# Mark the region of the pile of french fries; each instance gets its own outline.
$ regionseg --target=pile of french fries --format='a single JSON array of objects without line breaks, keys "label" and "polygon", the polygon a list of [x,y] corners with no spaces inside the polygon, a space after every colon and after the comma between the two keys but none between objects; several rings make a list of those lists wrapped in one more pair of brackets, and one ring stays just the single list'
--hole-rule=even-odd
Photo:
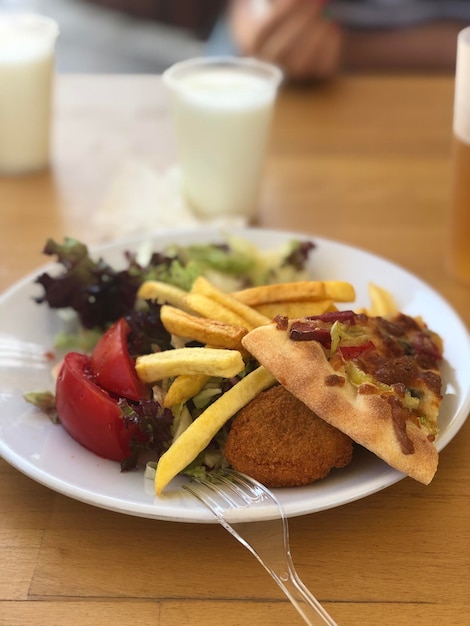
[{"label": "pile of french fries", "polygon": [[[248,357],[242,345],[242,339],[252,329],[271,322],[276,315],[284,315],[292,319],[337,310],[336,303],[354,302],[355,288],[349,283],[341,281],[305,281],[255,287],[227,294],[201,276],[195,280],[190,291],[186,292],[165,283],[150,281],[143,283],[137,296],[144,300],[155,300],[162,304],[161,319],[166,329],[182,347],[138,357],[135,370],[142,381],[153,384],[170,378],[171,383],[164,397],[164,406],[170,408],[183,404],[198,394],[212,377],[232,377],[243,372]],[[174,441],[158,462],[155,475],[155,491],[159,495],[172,479],[189,465],[207,446],[216,434],[229,419],[262,391],[276,383],[275,378],[261,366],[240,379],[238,383],[208,406]],[[372,305],[370,315],[375,308],[382,314],[391,307],[388,292],[375,287],[371,291]],[[185,343],[194,340],[203,347],[186,347]]]}]

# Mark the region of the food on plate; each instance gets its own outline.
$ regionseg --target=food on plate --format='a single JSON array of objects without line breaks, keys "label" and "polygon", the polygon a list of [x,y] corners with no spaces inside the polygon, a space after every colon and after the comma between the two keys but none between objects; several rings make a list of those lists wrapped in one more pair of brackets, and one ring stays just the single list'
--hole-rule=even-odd
[{"label": "food on plate", "polygon": [[261,304],[255,307],[256,311],[267,317],[270,321],[279,314],[294,318],[304,317],[310,315],[314,315],[323,313],[327,311],[337,310],[336,306],[332,300],[321,300],[317,301],[308,301],[278,302]]},{"label": "food on plate", "polygon": [[[125,253],[123,269],[111,265],[102,259],[94,259],[84,244],[69,237],[61,244],[49,239],[43,252],[57,257],[58,270],[41,274],[36,281],[45,291],[35,300],[60,311],[62,329],[56,338],[62,349],[75,350],[53,368],[53,377],[57,377],[55,395],[50,392],[32,391],[25,394],[25,399],[35,404],[55,421],[61,418],[57,416],[56,397],[65,417],[62,423],[74,438],[99,455],[121,461],[122,470],[132,469],[147,458],[157,459],[205,408],[255,368],[245,363],[246,352],[241,355],[240,334],[248,332],[247,328],[234,329],[186,308],[186,298],[197,277],[210,275],[211,283],[209,290],[212,296],[218,295],[216,284],[228,290],[284,279],[304,279],[306,262],[315,245],[308,241],[292,241],[272,250],[262,250],[238,237],[228,236],[221,243],[181,246],[167,246],[162,252],[154,252],[144,243],[136,253]],[[228,359],[223,350],[228,346],[235,351],[228,356],[231,367],[209,372],[224,375],[190,374],[183,360],[184,374],[170,375],[174,357],[163,356],[166,379],[150,383],[140,381],[135,368],[136,358],[145,355],[168,352],[187,347],[196,350],[200,361],[201,350],[223,348],[216,358]],[[197,337],[177,337],[176,329],[166,330],[162,320],[162,305],[180,309],[199,321],[197,327],[205,332]],[[222,460],[220,442],[224,437],[222,432],[195,461],[202,467],[216,467]],[[231,375],[240,368],[244,368],[239,374]],[[237,303],[236,309],[247,311]],[[91,426],[96,422],[96,434]]]},{"label": "food on plate", "polygon": [[171,334],[184,338],[190,338],[204,344],[208,344],[217,347],[240,350],[242,349],[241,339],[249,331],[243,326],[236,326],[214,319],[189,314],[175,307],[168,305],[162,305],[160,313],[161,319],[165,327]]},{"label": "food on plate", "polygon": [[187,295],[185,300],[188,307],[194,312],[209,319],[216,319],[228,324],[235,326],[245,327],[246,321],[237,313],[211,298],[203,294],[190,292]]},{"label": "food on plate", "polygon": [[163,403],[165,407],[171,408],[171,407],[185,403],[196,396],[210,380],[210,376],[203,374],[182,374],[173,379],[164,397]]},{"label": "food on plate", "polygon": [[[343,281],[306,280],[305,263],[313,244],[299,241],[276,253],[263,253],[247,243],[230,237],[227,244],[170,247],[161,253],[148,253],[145,261],[136,254],[127,254],[127,268],[118,271],[101,260],[93,261],[84,245],[69,239],[61,246],[49,240],[45,253],[56,254],[65,271],[56,275],[42,274],[37,281],[44,287],[44,295],[36,301],[76,311],[77,335],[89,330],[97,338],[92,349],[67,353],[60,367],[56,387],[56,407],[59,421],[77,441],[100,456],[119,461],[124,471],[150,461],[156,465],[155,488],[159,495],[178,473],[199,476],[230,463],[271,486],[306,485],[327,475],[332,469],[346,466],[351,460],[353,440],[368,448],[396,468],[426,483],[431,480],[437,465],[437,415],[441,401],[439,363],[443,350],[438,338],[421,321],[399,313],[391,294],[377,285],[370,286],[371,307],[364,311],[338,310],[338,305],[355,301],[355,286]],[[44,405],[42,394],[32,393],[26,399]],[[55,414],[47,400],[48,414]]]},{"label": "food on plate", "polygon": [[161,304],[166,303],[181,310],[186,310],[185,298],[188,293],[184,290],[171,284],[153,280],[147,280],[142,283],[137,292],[137,297],[143,300],[154,300]]},{"label": "food on plate", "polygon": [[340,430],[387,462],[391,466],[425,484],[431,481],[437,468],[438,456],[435,442],[438,431],[437,418],[442,398],[439,366],[442,356],[442,344],[440,338],[428,329],[422,321],[400,313],[385,317],[373,317],[347,310],[327,313],[307,318],[291,320],[280,316],[274,323],[257,328],[244,337],[243,344],[250,353],[275,376],[281,384],[326,422]]},{"label": "food on plate", "polygon": [[369,309],[365,312],[372,316],[388,316],[394,313],[398,313],[398,309],[391,293],[379,286],[371,283],[368,290],[371,303]]},{"label": "food on plate", "polygon": [[355,298],[355,291],[353,285],[347,282],[341,281],[296,281],[298,282],[266,285],[249,288],[234,293],[235,298],[247,305],[252,307],[256,307],[263,304],[271,303],[304,302],[308,301],[315,302],[327,300],[332,300],[338,302],[352,302]]},{"label": "food on plate", "polygon": [[302,402],[281,385],[278,384],[259,394],[247,404],[235,415],[229,431],[224,449],[225,457],[232,467],[253,477],[269,487],[287,487],[307,485],[328,475],[332,468],[342,468],[348,465],[352,459],[353,450],[352,439],[317,416]]},{"label": "food on plate", "polygon": [[[212,284],[204,277],[200,275],[194,282],[191,288],[191,294],[200,294],[206,297],[211,301],[215,302],[232,312],[240,318],[241,324],[249,330],[270,321],[270,319],[265,317],[249,306],[241,302],[235,297],[230,294],[224,292]],[[209,318],[209,313],[203,309],[201,313]]]},{"label": "food on plate", "polygon": [[[122,317],[101,337],[90,356],[76,352],[68,352],[60,365],[56,382],[55,395],[56,418],[73,438],[86,448],[102,457],[121,462],[123,469],[129,469],[135,466],[139,453],[143,448],[158,456],[167,447],[171,439],[172,414],[151,396],[151,389],[138,379],[133,360],[129,350],[130,324]],[[25,397],[29,401],[39,406],[38,398]],[[136,329],[137,325],[134,320],[131,325]]]},{"label": "food on plate", "polygon": [[113,460],[121,461],[132,454],[131,443],[134,438],[139,438],[141,434],[137,426],[126,422],[122,417],[122,413],[118,400],[113,397],[95,382],[92,377],[90,358],[86,355],[75,353],[68,353],[64,358],[56,384],[56,407],[60,422],[70,435],[83,446],[100,456]]},{"label": "food on plate", "polygon": [[43,287],[44,293],[35,299],[38,304],[45,303],[52,309],[72,309],[77,314],[81,327],[85,329],[106,329],[108,325],[133,312],[138,297],[155,298],[151,293],[139,292],[140,289],[157,291],[157,296],[162,283],[169,285],[164,294],[160,294],[168,303],[178,306],[178,296],[190,290],[195,280],[202,275],[208,277],[212,283],[221,285],[227,292],[260,284],[275,283],[306,278],[306,263],[315,245],[310,241],[292,240],[273,250],[262,250],[243,238],[227,235],[223,242],[210,244],[174,245],[166,247],[163,251],[153,252],[144,244],[134,253],[126,252],[124,268],[113,267],[102,258],[94,259],[85,244],[73,238],[66,238],[62,244],[50,239],[46,243],[43,251],[46,255],[55,256],[62,269],[59,273],[44,272],[35,281]]},{"label": "food on plate", "polygon": [[[158,461],[155,480],[157,493],[161,492],[170,480],[203,452],[208,443],[207,431],[215,433],[244,405],[244,400],[249,401],[255,397],[252,392],[246,393],[245,389],[256,374],[253,372],[237,382],[234,387],[224,392],[220,386],[213,387],[206,390],[202,388],[199,395],[213,391],[215,400],[183,433],[184,439],[175,438],[166,456]],[[190,293],[185,303],[190,302],[189,296],[198,295],[206,300],[201,307],[200,314],[206,316],[220,314],[217,307],[222,307],[225,312],[236,315],[240,322],[249,327],[256,323],[258,327],[270,322],[263,316],[254,316],[247,311],[248,305],[241,305],[237,302],[232,302],[233,296],[222,294],[205,279],[199,278],[195,284],[194,292],[203,291],[203,293]],[[311,301],[324,297],[326,292],[325,283],[318,281],[310,281],[302,283]],[[341,297],[354,297],[354,290],[349,284],[336,282],[332,290]],[[282,293],[285,286],[287,297],[294,291],[291,283],[284,285],[276,285],[276,295],[282,307]],[[150,359],[152,355],[137,358],[136,366],[139,374],[139,366],[143,359]],[[171,408],[173,405],[165,398],[164,405]],[[195,387],[199,392],[198,383],[207,384],[203,381],[195,381]],[[248,357],[248,364],[254,360]],[[182,465],[183,460],[186,465]]]},{"label": "food on plate", "polygon": [[239,374],[245,366],[241,353],[235,350],[217,348],[183,347],[140,356],[136,360],[135,369],[140,380],[146,383],[151,383],[182,374],[203,374],[228,378]]},{"label": "food on plate", "polygon": [[156,493],[160,494],[169,482],[192,462],[200,452],[204,450],[222,427],[234,414],[265,389],[274,384],[275,379],[265,368],[259,367],[240,380],[237,384],[221,395],[201,413],[173,443],[171,447],[161,456],[158,462],[155,475],[155,485]]},{"label": "food on plate", "polygon": [[104,389],[116,395],[137,401],[150,396],[148,388],[137,376],[133,360],[130,355],[127,344],[127,340],[131,330],[127,321],[122,317],[104,333],[92,353],[90,363],[90,369],[95,382]]}]

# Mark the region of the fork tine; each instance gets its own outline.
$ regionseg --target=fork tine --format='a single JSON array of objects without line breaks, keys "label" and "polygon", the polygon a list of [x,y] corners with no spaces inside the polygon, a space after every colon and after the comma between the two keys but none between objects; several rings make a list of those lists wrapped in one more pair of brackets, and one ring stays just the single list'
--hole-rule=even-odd
[{"label": "fork tine", "polygon": [[[226,487],[247,505],[251,505],[253,501],[251,497],[237,485],[237,477],[227,471],[226,473],[220,473],[217,475],[217,479],[222,485]],[[239,503],[234,502],[234,506],[240,506]]]},{"label": "fork tine", "polygon": [[209,508],[212,513],[218,517],[219,517],[219,513],[218,513],[220,506],[212,499],[208,493],[202,493],[202,490],[193,485],[187,484],[183,485],[183,489],[191,493],[195,497],[204,505]]},{"label": "fork tine", "polygon": [[[254,479],[244,474],[230,470],[224,470],[225,474],[223,477],[230,482],[236,488],[238,493],[250,504],[257,503],[267,499],[275,503],[281,513],[283,513],[279,503],[273,493],[269,491],[266,487]],[[249,495],[246,492],[248,489]]]},{"label": "fork tine", "polygon": [[[218,501],[211,498],[212,502],[217,506],[220,506],[220,500],[224,503],[226,507],[233,508],[239,508],[239,503],[230,496],[230,494],[220,489],[220,488],[215,482],[206,480],[199,479],[195,479],[195,482],[199,484],[202,488],[199,493],[203,492],[205,487],[211,494],[215,494],[219,499]],[[208,498],[207,494],[205,494]]]},{"label": "fork tine", "polygon": [[36,367],[42,364],[48,363],[52,360],[53,356],[44,346],[31,342],[25,342],[13,339],[4,339],[0,338],[0,364],[3,366],[31,365],[32,367]]},{"label": "fork tine", "polygon": [[24,368],[45,369],[50,366],[50,362],[46,359],[32,359],[23,355],[22,356],[16,355],[6,355],[0,354],[0,367],[5,368]]}]

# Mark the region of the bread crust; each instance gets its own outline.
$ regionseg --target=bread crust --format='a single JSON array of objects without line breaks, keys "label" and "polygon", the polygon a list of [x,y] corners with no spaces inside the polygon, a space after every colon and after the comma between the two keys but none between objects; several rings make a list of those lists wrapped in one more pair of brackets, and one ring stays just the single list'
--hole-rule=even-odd
[{"label": "bread crust", "polygon": [[276,379],[309,408],[325,421],[345,433],[358,443],[371,451],[397,470],[425,484],[430,483],[437,469],[438,461],[438,453],[434,443],[428,439],[428,433],[408,419],[406,427],[408,437],[413,444],[415,451],[411,454],[404,454],[394,428],[391,404],[377,394],[358,394],[355,387],[347,380],[343,386],[329,386],[324,383],[327,377],[338,374],[329,363],[320,344],[315,341],[298,342],[290,340],[286,330],[280,330],[274,323],[254,329],[243,338],[243,345]]}]

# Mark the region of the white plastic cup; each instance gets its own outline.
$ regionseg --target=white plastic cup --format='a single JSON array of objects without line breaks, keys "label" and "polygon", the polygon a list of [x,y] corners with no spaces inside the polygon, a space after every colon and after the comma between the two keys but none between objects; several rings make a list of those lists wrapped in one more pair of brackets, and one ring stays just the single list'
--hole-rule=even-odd
[{"label": "white plastic cup", "polygon": [[0,13],[0,174],[9,175],[26,173],[44,169],[49,165],[50,149],[50,135],[53,86],[55,70],[55,45],[59,30],[56,22],[46,17],[34,14],[8,13]]},{"label": "white plastic cup", "polygon": [[451,202],[448,264],[451,271],[458,280],[470,285],[470,26],[459,32],[457,43],[457,55],[454,104],[453,129],[453,185]]},{"label": "white plastic cup", "polygon": [[185,196],[195,213],[204,218],[211,218],[223,216],[243,216],[251,220],[256,213],[262,170],[276,95],[282,79],[282,72],[275,66],[252,59],[228,57],[193,58],[176,64],[163,73],[163,80],[170,90],[172,97],[177,143]]}]

